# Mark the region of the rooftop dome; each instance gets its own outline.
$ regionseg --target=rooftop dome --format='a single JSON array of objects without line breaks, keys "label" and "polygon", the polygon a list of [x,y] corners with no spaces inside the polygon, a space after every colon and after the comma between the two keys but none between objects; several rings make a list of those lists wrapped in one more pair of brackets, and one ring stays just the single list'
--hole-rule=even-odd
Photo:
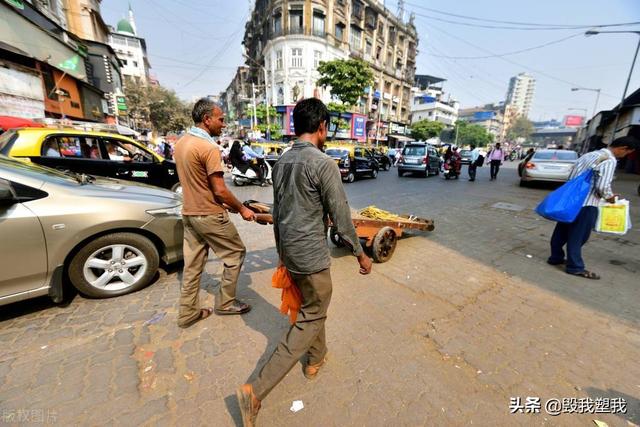
[{"label": "rooftop dome", "polygon": [[117,24],[116,31],[122,33],[128,33],[135,36],[135,32],[130,22],[126,19],[121,19]]}]

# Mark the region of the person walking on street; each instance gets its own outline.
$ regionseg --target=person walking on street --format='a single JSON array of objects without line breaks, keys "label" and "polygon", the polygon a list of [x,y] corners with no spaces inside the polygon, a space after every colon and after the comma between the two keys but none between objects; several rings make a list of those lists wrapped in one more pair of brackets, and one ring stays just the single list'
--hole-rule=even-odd
[{"label": "person walking on street", "polygon": [[[182,210],[184,234],[183,243],[184,267],[178,318],[178,326],[185,328],[210,316],[213,311],[219,315],[229,315],[246,313],[250,310],[250,306],[236,299],[236,288],[239,275],[245,257],[246,249],[234,225],[230,220],[223,203],[240,213],[244,220],[253,221],[255,217],[254,213],[240,202],[227,188],[224,181],[224,173],[219,146],[213,142],[212,136],[219,136],[224,126],[224,115],[220,106],[204,97],[195,103],[191,116],[195,124],[175,145],[174,157],[179,178],[183,191],[183,205]],[[208,257],[209,247],[224,262],[224,269],[218,293],[215,299],[215,309],[200,307],[199,300],[200,279]]]},{"label": "person walking on street", "polygon": [[474,145],[472,144],[470,147],[471,150],[470,155],[471,155],[470,162],[468,167],[469,181],[475,181],[477,168],[477,162],[480,155],[479,149]]},{"label": "person walking on street", "polygon": [[504,153],[502,149],[500,143],[496,143],[495,146],[488,155],[488,159],[490,160],[490,170],[491,180],[496,180],[499,169],[504,159]]},{"label": "person walking on street", "polygon": [[[610,203],[614,202],[617,196],[612,192],[611,185],[617,163],[617,159],[621,159],[638,148],[638,140],[632,137],[622,137],[613,141],[609,147],[588,153],[580,158],[575,165],[568,179],[572,179],[593,167],[595,173],[588,195],[576,219],[571,223],[557,223],[550,241],[551,254],[547,261],[550,265],[557,265],[566,264],[565,271],[570,274],[590,279],[600,280],[600,275],[586,269],[581,252],[584,245],[588,240],[597,220],[599,201],[604,200]],[[566,260],[564,249],[566,244]]]},{"label": "person walking on street", "polygon": [[350,210],[345,194],[337,163],[321,152],[326,139],[330,116],[326,106],[317,98],[307,98],[297,103],[293,112],[293,121],[298,139],[290,150],[279,158],[273,170],[274,188],[273,223],[276,245],[281,263],[286,267],[302,295],[302,304],[297,316],[296,323],[291,326],[252,383],[242,385],[236,392],[244,426],[253,426],[262,401],[302,357],[306,356],[304,375],[309,379],[315,378],[324,362],[327,353],[325,329],[325,322],[332,291],[329,250],[326,241],[326,221],[330,220],[342,240],[358,259],[360,274],[368,274],[371,270],[371,261],[364,253],[352,223]]}]

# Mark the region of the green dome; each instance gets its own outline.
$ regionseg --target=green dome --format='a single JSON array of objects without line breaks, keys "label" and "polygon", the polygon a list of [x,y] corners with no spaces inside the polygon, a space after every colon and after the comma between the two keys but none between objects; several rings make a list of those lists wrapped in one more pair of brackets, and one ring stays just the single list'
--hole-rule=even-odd
[{"label": "green dome", "polygon": [[122,19],[117,23],[117,27],[116,28],[117,32],[126,33],[128,33],[132,35],[135,35],[135,33],[132,26],[128,20],[124,19]]}]

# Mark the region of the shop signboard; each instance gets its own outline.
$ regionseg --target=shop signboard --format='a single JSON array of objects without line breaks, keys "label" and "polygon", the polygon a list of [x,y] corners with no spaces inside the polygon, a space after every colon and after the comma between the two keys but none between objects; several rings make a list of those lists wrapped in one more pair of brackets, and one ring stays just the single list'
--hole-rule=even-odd
[{"label": "shop signboard", "polygon": [[44,95],[41,80],[38,75],[10,68],[0,67],[0,115],[4,115],[28,118],[43,118],[45,115]]},{"label": "shop signboard", "polygon": [[352,133],[351,137],[360,141],[366,140],[366,116],[361,114],[353,114],[352,119],[351,128],[352,126]]}]

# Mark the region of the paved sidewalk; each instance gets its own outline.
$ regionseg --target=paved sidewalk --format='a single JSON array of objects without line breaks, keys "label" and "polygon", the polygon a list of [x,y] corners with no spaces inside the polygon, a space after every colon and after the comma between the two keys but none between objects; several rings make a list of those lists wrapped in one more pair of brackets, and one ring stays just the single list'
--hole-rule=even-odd
[{"label": "paved sidewalk", "polygon": [[[543,263],[552,224],[537,220],[528,210],[516,211],[491,206],[500,201],[531,207],[532,201],[506,197],[494,200],[482,199],[467,202],[481,206],[473,211],[483,228],[464,229],[453,203],[451,215],[437,214],[435,232],[402,238],[391,262],[375,265],[371,276],[359,276],[356,261],[343,250],[333,249],[334,292],[327,325],[330,360],[315,381],[307,381],[297,365],[264,402],[258,420],[262,426],[298,425],[313,426],[365,425],[369,426],[548,425],[587,426],[596,418],[617,427],[640,423],[640,331],[637,278],[639,233],[631,233],[623,239],[595,236],[589,247],[589,256],[607,277],[599,284],[570,276]],[[289,325],[278,311],[280,293],[269,285],[276,258],[271,228],[234,220],[249,250],[239,287],[239,297],[255,306],[246,317],[213,317],[185,331],[175,326],[181,271],[163,273],[155,284],[137,293],[110,300],[75,299],[66,307],[54,307],[43,299],[13,307],[0,316],[0,417],[29,414],[22,424],[35,424],[35,413],[60,425],[238,425],[240,420],[233,390],[252,375]],[[624,397],[627,402],[627,414],[564,415],[509,414],[510,397],[540,396],[542,403],[551,398]],[[212,254],[202,284],[202,295],[211,305],[221,266]],[[305,408],[296,414],[289,410],[293,400],[303,400]],[[266,199],[260,189],[250,188],[243,195]],[[612,251],[627,269],[608,264]]]}]

